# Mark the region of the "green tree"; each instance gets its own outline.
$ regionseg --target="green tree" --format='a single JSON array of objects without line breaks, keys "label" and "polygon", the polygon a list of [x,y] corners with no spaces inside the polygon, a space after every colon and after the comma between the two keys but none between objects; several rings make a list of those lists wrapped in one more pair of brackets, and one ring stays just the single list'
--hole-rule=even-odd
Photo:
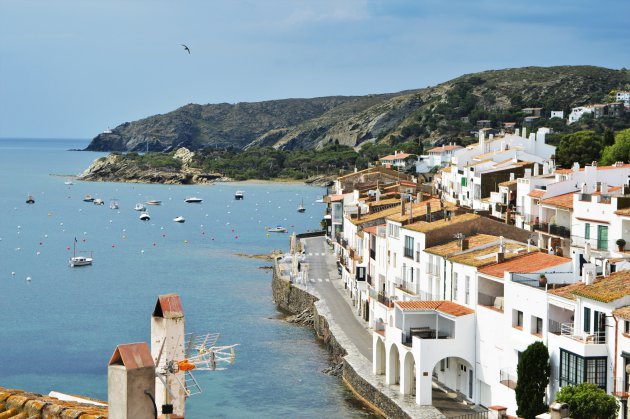
[{"label": "green tree", "polygon": [[573,133],[564,135],[561,140],[556,150],[556,158],[558,163],[562,166],[567,168],[572,166],[573,162],[578,162],[583,166],[599,160],[602,146],[602,138],[592,131],[580,131]]},{"label": "green tree", "polygon": [[607,146],[602,153],[601,164],[612,164],[618,161],[630,162],[630,129],[626,129],[619,132],[615,137],[614,144]]},{"label": "green tree", "polygon": [[527,349],[522,353],[517,366],[517,382],[515,390],[516,400],[518,406],[517,415],[526,419],[534,419],[536,415],[547,411],[547,406],[544,402],[545,391],[549,383],[550,369],[549,355],[547,347],[541,342],[535,342],[527,347]]},{"label": "green tree", "polygon": [[609,129],[605,129],[603,136],[603,145],[606,146],[610,146],[614,144],[615,140],[614,132],[613,131]]},{"label": "green tree", "polygon": [[585,382],[576,386],[563,386],[556,396],[556,401],[559,402],[567,403],[569,407],[571,416],[576,419],[613,419],[617,417],[619,406],[614,396],[608,394],[603,390],[594,384]]}]

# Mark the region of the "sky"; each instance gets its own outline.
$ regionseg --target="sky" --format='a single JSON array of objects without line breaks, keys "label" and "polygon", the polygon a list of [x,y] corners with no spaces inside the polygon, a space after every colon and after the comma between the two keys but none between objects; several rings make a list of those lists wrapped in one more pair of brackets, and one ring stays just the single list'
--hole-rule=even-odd
[{"label": "sky", "polygon": [[[156,114],[166,113],[189,103],[234,103],[279,99],[394,92],[439,84],[466,73],[523,66],[594,65],[611,68],[630,67],[630,0],[519,1],[515,0],[0,0],[0,138],[92,138],[105,129]],[[180,44],[188,45],[192,54],[188,54]]]}]

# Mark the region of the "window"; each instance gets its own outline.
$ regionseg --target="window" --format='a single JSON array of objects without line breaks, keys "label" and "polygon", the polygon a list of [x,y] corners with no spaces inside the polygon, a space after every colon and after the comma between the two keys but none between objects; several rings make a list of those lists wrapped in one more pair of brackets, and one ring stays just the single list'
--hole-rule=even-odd
[{"label": "window", "polygon": [[542,335],[543,331],[543,319],[535,316],[532,316],[531,320],[531,333],[537,335]]},{"label": "window", "polygon": [[624,333],[629,334],[630,334],[630,321],[626,320],[625,322],[624,320]]},{"label": "window", "polygon": [[465,276],[465,304],[469,304],[470,303],[469,299],[470,291],[470,278],[469,276]]},{"label": "window", "polygon": [[408,258],[413,258],[414,238],[409,236],[405,236],[404,251],[404,256]]},{"label": "window", "polygon": [[586,382],[595,384],[606,391],[607,361],[607,357],[594,357],[584,358],[571,352],[561,349],[560,358],[560,386],[571,385],[577,385]]},{"label": "window", "polygon": [[393,224],[389,223],[391,224],[388,224],[388,236],[392,237],[397,239],[399,237],[400,227],[399,225]]},{"label": "window", "polygon": [[608,250],[608,226],[605,226],[599,225],[597,231],[597,249],[602,250]]},{"label": "window", "polygon": [[590,240],[590,223],[585,223],[585,229],[584,238],[588,240],[589,238]]},{"label": "window", "polygon": [[587,307],[584,307],[583,325],[583,329],[585,333],[590,333],[591,309]]},{"label": "window", "polygon": [[453,284],[453,300],[455,300],[455,302],[458,298],[458,274],[456,273],[454,273]]},{"label": "window", "polygon": [[523,312],[518,310],[513,310],[513,327],[517,328],[522,330],[523,324]]},{"label": "window", "polygon": [[462,187],[466,187],[467,185],[467,178],[463,177],[461,179],[461,185]]}]

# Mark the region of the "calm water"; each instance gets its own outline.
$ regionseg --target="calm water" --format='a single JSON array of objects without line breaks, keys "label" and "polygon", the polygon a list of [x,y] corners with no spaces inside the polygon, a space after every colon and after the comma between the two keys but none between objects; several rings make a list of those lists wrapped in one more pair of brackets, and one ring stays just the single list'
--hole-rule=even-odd
[{"label": "calm water", "polygon": [[[236,363],[226,371],[196,373],[204,392],[188,400],[186,417],[343,417],[350,418],[367,416],[337,378],[320,373],[328,364],[328,354],[317,344],[310,330],[283,323],[270,297],[270,272],[259,267],[270,263],[241,257],[236,253],[259,254],[288,247],[289,234],[265,234],[264,226],[282,225],[299,232],[318,228],[323,207],[313,202],[323,194],[323,190],[298,184],[224,184],[209,186],[174,186],[76,182],[71,186],[64,185],[65,177],[50,174],[77,174],[103,154],[65,151],[86,146],[86,141],[46,140],[0,140],[0,379],[0,385],[43,393],[52,390],[106,399],[107,375],[106,365],[117,344],[150,340],[150,316],[158,294],[179,292],[184,308],[188,332],[221,331],[220,344],[238,343]],[[80,268],[67,267],[74,238],[78,239],[78,249],[94,251],[94,266]],[[163,206],[148,207],[152,221],[141,222],[133,206],[149,199],[162,199]],[[96,206],[81,200],[86,193],[105,200],[106,205]],[[203,204],[184,204],[184,198],[193,195],[204,198]],[[246,192],[243,202],[232,199],[236,188]],[[300,215],[295,208],[302,198],[308,211]],[[120,210],[109,210],[110,199],[118,199]],[[183,225],[171,221],[179,214],[187,219]],[[35,205],[24,204],[28,193],[35,197]]]}]

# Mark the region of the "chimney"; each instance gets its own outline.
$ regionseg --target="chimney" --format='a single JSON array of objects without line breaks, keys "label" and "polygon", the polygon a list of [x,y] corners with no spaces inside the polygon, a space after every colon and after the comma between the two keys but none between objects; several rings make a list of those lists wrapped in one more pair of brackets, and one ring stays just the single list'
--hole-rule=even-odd
[{"label": "chimney", "polygon": [[405,215],[406,213],[406,209],[404,199],[404,195],[401,194],[401,215]]},{"label": "chimney", "polygon": [[155,394],[156,382],[155,365],[146,342],[140,343],[122,344],[117,346],[108,364],[108,410],[110,418],[133,419],[153,419],[155,407],[152,400]]},{"label": "chimney", "polygon": [[575,173],[579,172],[580,168],[580,166],[579,162],[574,162],[572,167],[572,171]]},{"label": "chimney", "polygon": [[429,202],[427,202],[426,205],[426,220],[427,222],[431,222],[431,206]]},{"label": "chimney", "polygon": [[512,181],[515,179],[515,174],[516,173],[512,172],[510,174],[509,180]]},{"label": "chimney", "polygon": [[582,282],[586,285],[592,285],[595,279],[596,275],[596,268],[594,264],[592,263],[586,263],[582,265]]},{"label": "chimney", "polygon": [[523,138],[527,138],[527,131],[526,127],[522,127],[522,133],[521,135]]},{"label": "chimney", "polygon": [[422,202],[423,197],[422,192],[418,192],[417,195],[416,202],[418,203]]},{"label": "chimney", "polygon": [[503,263],[505,259],[505,253],[500,251],[496,253],[496,263]]},{"label": "chimney", "polygon": [[[161,365],[170,360],[181,360],[185,358],[185,347],[186,343],[185,332],[185,320],[179,295],[175,294],[159,295],[153,314],[151,318],[151,354],[156,361],[159,355]],[[186,396],[185,390],[177,381],[184,381],[184,372],[179,372],[172,375],[168,381],[170,393],[158,378],[154,378],[154,386],[156,390],[155,401],[159,410],[162,405],[166,404],[167,396],[174,395],[167,398],[173,406],[173,414],[184,417],[185,400]],[[160,364],[155,367],[160,371]]]},{"label": "chimney", "polygon": [[361,214],[361,205],[359,204],[357,204],[357,220],[360,220]]},{"label": "chimney", "polygon": [[533,170],[533,176],[539,176],[539,170],[540,168],[538,163],[534,163]]},{"label": "chimney", "polygon": [[482,154],[483,153],[485,153],[485,144],[486,146],[485,137],[485,131],[481,130],[479,132],[479,142]]},{"label": "chimney", "polygon": [[412,223],[413,219],[413,202],[410,195],[409,204],[409,223]]},{"label": "chimney", "polygon": [[524,171],[524,178],[527,179],[531,177],[531,168],[526,168]]},{"label": "chimney", "polygon": [[601,182],[600,187],[600,193],[605,194],[608,192],[608,186],[606,182]]},{"label": "chimney", "polygon": [[469,249],[469,239],[466,237],[462,237],[460,240],[460,250],[463,251],[464,251]]}]

